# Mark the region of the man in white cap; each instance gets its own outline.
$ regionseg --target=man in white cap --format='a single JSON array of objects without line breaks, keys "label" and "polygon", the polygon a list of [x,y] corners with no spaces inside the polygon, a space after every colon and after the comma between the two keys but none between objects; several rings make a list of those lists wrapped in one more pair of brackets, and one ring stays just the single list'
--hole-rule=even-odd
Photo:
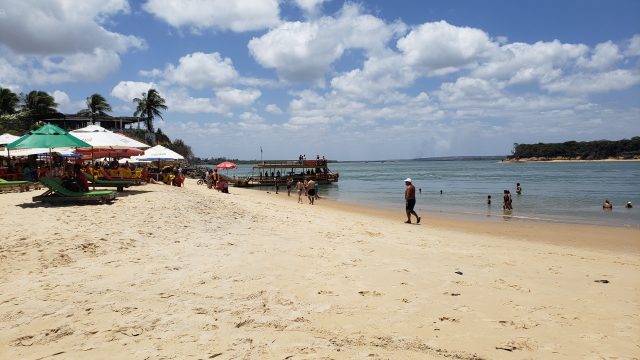
[{"label": "man in white cap", "polygon": [[420,223],[421,218],[418,215],[414,210],[415,202],[416,204],[415,192],[415,188],[412,184],[411,177],[404,180],[406,187],[405,193],[406,207],[407,220],[405,223],[411,224],[411,213],[416,217],[416,223]]}]

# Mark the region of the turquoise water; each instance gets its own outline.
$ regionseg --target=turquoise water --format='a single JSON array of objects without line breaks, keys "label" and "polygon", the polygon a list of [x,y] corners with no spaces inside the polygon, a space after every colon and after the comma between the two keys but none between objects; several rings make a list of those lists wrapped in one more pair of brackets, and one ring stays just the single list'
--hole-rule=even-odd
[{"label": "turquoise water", "polygon": [[[513,198],[512,218],[619,226],[640,227],[640,162],[531,163],[501,163],[494,160],[459,160],[455,161],[411,161],[351,162],[331,164],[330,169],[341,174],[338,184],[321,186],[320,195],[334,200],[404,211],[404,178],[411,177],[415,186],[422,189],[422,194],[417,194],[416,211],[423,212],[502,218],[502,194],[504,189],[510,190]],[[251,166],[245,165],[236,170],[235,176],[251,174]],[[603,211],[601,203],[608,198],[614,205],[613,211]],[[516,195],[514,191],[518,181],[523,188],[523,195]],[[623,207],[630,200],[636,207],[629,209]],[[492,206],[486,204],[487,194],[492,196]]]}]

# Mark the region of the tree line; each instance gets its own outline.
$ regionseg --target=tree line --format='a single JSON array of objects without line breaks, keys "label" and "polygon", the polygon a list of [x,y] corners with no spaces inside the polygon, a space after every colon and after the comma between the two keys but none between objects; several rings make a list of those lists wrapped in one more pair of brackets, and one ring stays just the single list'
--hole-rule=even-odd
[{"label": "tree line", "polygon": [[572,141],[561,143],[515,144],[511,156],[506,157],[509,160],[514,160],[532,158],[539,158],[543,160],[554,159],[602,160],[600,159],[618,158],[627,159],[640,158],[640,135],[629,139],[624,139],[616,141],[604,140],[582,142]]},{"label": "tree line", "polygon": [[[46,92],[35,90],[25,93],[17,94],[9,89],[0,87],[0,133],[10,133],[16,135],[21,135],[40,126],[42,120],[62,115],[57,110],[58,105],[53,97]],[[172,141],[159,129],[155,132],[153,123],[155,118],[163,119],[162,112],[168,109],[165,103],[165,99],[154,89],[150,89],[139,98],[131,99],[136,106],[133,116],[138,117],[145,123],[146,132],[155,134],[155,145],[160,144],[169,148],[188,158],[193,158],[192,148],[179,139]],[[96,93],[86,98],[86,107],[77,113],[91,118],[94,124],[99,117],[109,116],[112,108],[105,98],[100,94]],[[146,141],[145,130],[133,131],[135,137]]]}]

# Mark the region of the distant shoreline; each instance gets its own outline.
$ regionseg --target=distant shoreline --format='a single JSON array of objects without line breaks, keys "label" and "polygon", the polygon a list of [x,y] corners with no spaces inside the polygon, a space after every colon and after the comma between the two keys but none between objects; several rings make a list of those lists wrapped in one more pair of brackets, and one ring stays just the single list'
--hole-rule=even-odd
[{"label": "distant shoreline", "polygon": [[587,162],[591,163],[596,162],[639,162],[640,160],[639,158],[627,159],[616,158],[600,159],[589,160],[579,159],[555,158],[538,158],[535,157],[531,158],[509,159],[502,160],[501,162],[514,163],[526,163],[535,162],[558,163],[574,163]]}]

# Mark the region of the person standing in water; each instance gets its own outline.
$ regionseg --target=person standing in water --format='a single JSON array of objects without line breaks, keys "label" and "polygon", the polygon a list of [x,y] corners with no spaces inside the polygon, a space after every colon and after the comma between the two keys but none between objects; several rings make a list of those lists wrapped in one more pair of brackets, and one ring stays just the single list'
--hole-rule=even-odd
[{"label": "person standing in water", "polygon": [[516,188],[516,193],[517,195],[521,195],[522,193],[522,188],[520,184],[521,183],[517,183]]},{"label": "person standing in water", "polygon": [[415,188],[412,184],[412,179],[408,178],[404,180],[406,187],[405,192],[405,196],[406,210],[407,220],[405,223],[411,224],[411,215],[413,214],[416,218],[416,223],[419,224],[421,219],[415,211],[414,209],[416,201],[415,194]]},{"label": "person standing in water", "polygon": [[503,210],[506,210],[511,211],[512,209],[512,198],[511,194],[509,190],[504,190],[503,201]]}]

